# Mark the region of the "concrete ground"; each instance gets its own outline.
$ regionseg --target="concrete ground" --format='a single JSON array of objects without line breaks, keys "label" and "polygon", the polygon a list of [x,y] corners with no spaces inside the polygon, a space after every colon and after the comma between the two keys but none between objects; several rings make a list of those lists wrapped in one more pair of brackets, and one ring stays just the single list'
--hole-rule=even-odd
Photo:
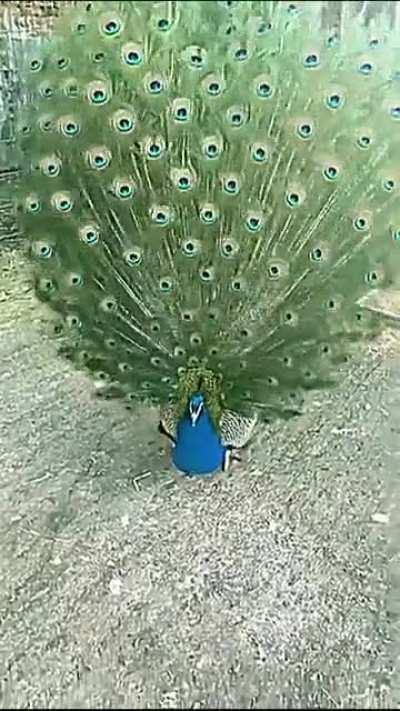
[{"label": "concrete ground", "polygon": [[92,383],[56,354],[56,343],[48,337],[47,315],[34,303],[20,253],[3,250],[0,265],[0,708],[400,708],[395,665],[400,607],[398,568],[399,447],[400,413],[398,339],[388,334],[344,374],[338,390],[313,396],[305,416],[260,432],[246,462],[230,474],[207,481],[191,481],[170,474],[165,444],[156,431],[156,413],[148,410],[127,412],[118,401],[106,402],[95,396]]}]

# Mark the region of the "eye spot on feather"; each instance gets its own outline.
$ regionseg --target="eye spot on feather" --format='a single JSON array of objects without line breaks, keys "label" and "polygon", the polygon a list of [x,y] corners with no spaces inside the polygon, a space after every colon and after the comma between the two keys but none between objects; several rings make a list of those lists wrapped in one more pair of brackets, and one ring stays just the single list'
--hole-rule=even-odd
[{"label": "eye spot on feather", "polygon": [[93,246],[98,243],[99,239],[99,230],[97,226],[91,223],[84,225],[79,228],[79,237],[81,241],[85,244],[89,246]]},{"label": "eye spot on feather", "polygon": [[355,230],[361,232],[367,232],[370,226],[367,217],[362,215],[358,215],[360,216],[355,217],[353,221],[353,226]]},{"label": "eye spot on feather", "polygon": [[98,81],[94,81],[89,84],[87,88],[87,97],[91,105],[96,106],[103,106],[109,101],[111,97],[111,93],[110,89],[105,82]]},{"label": "eye spot on feather", "polygon": [[150,325],[150,328],[151,332],[155,334],[160,332],[161,328],[159,322],[155,321],[152,321]]},{"label": "eye spot on feather", "polygon": [[246,284],[245,280],[239,277],[237,277],[232,280],[231,281],[231,290],[236,293],[241,292],[243,292],[246,288]]},{"label": "eye spot on feather", "polygon": [[240,190],[240,186],[239,181],[235,176],[226,176],[223,180],[223,191],[227,194],[231,196],[235,196],[239,194]]},{"label": "eye spot on feather", "polygon": [[195,347],[197,347],[201,345],[202,343],[202,339],[200,334],[198,333],[192,333],[190,337],[190,344]]},{"label": "eye spot on feather", "polygon": [[121,134],[131,134],[135,127],[135,118],[133,113],[128,110],[122,109],[117,111],[112,115],[111,120],[111,125],[115,131]]},{"label": "eye spot on feather", "polygon": [[30,66],[29,64],[30,71],[36,73],[42,70],[43,66],[43,64],[42,60],[38,58],[35,58],[30,61]]},{"label": "eye spot on feather", "polygon": [[71,287],[76,288],[81,287],[83,284],[83,278],[81,274],[77,273],[72,273],[68,275],[67,274],[66,281],[67,285]]},{"label": "eye spot on feather", "polygon": [[201,251],[201,244],[198,240],[194,239],[187,239],[183,241],[181,249],[184,255],[190,258],[198,255]]},{"label": "eye spot on feather", "polygon": [[382,187],[384,191],[390,193],[394,191],[396,187],[396,185],[395,181],[391,178],[387,178],[382,180]]},{"label": "eye spot on feather", "polygon": [[149,81],[147,85],[147,89],[150,94],[156,95],[161,94],[164,88],[163,81],[160,79],[155,78]]},{"label": "eye spot on feather", "polygon": [[142,47],[133,43],[126,43],[122,48],[122,61],[130,67],[137,67],[141,65],[144,60],[144,56]]},{"label": "eye spot on feather", "polygon": [[305,369],[302,371],[303,375],[303,376],[306,382],[309,382],[315,379],[315,375],[312,371],[308,369]]},{"label": "eye spot on feather", "polygon": [[52,117],[46,116],[39,118],[39,127],[41,131],[47,133],[53,130],[54,125]]},{"label": "eye spot on feather", "polygon": [[242,46],[234,50],[233,55],[234,60],[238,62],[242,62],[247,60],[248,59],[250,55],[248,49]]},{"label": "eye spot on feather", "polygon": [[359,65],[358,69],[361,74],[365,76],[368,76],[372,74],[374,70],[374,68],[373,64],[369,61],[364,61]]},{"label": "eye spot on feather", "polygon": [[111,159],[111,152],[104,146],[99,146],[89,149],[86,153],[86,160],[90,168],[94,170],[99,171],[106,169],[110,165]]},{"label": "eye spot on feather", "polygon": [[243,126],[247,123],[248,119],[248,111],[239,106],[232,106],[227,110],[226,115],[227,124],[234,128],[239,128]]},{"label": "eye spot on feather", "polygon": [[62,134],[67,137],[73,137],[77,136],[80,132],[80,125],[78,121],[72,116],[66,116],[59,119],[58,127]]},{"label": "eye spot on feather", "polygon": [[113,181],[111,189],[116,198],[123,201],[131,199],[134,195],[135,191],[135,186],[132,180],[128,178],[117,178]]},{"label": "eye spot on feather", "polygon": [[370,286],[377,286],[381,280],[382,275],[376,270],[372,270],[368,272],[367,272],[364,277],[365,282]]},{"label": "eye spot on feather", "polygon": [[267,274],[268,278],[274,281],[287,277],[289,273],[289,268],[286,262],[279,260],[274,260],[268,263],[267,270]]},{"label": "eye spot on feather", "polygon": [[192,190],[195,184],[195,176],[191,172],[187,170],[173,169],[171,172],[171,178],[173,186],[181,192],[184,192]]},{"label": "eye spot on feather", "polygon": [[125,263],[130,267],[136,267],[140,265],[143,257],[142,250],[138,247],[125,251],[123,256]]},{"label": "eye spot on feather", "polygon": [[254,143],[250,148],[251,157],[254,162],[259,163],[265,163],[268,159],[268,150],[266,145],[262,143]]},{"label": "eye spot on feather", "polygon": [[389,110],[391,118],[394,120],[400,120],[400,104],[395,106],[390,107],[390,110]]},{"label": "eye spot on feather", "polygon": [[315,247],[310,251],[309,256],[310,260],[315,263],[322,263],[326,258],[325,250],[324,250],[320,247]]},{"label": "eye spot on feather", "polygon": [[400,228],[392,228],[391,232],[392,236],[392,238],[396,243],[400,243]]},{"label": "eye spot on feather", "polygon": [[332,164],[328,164],[323,170],[323,175],[325,179],[329,182],[333,182],[336,181],[339,175],[339,169],[334,165]]},{"label": "eye spot on feather", "polygon": [[223,151],[223,143],[220,137],[216,136],[209,136],[202,141],[202,151],[205,157],[212,160],[220,157]]},{"label": "eye spot on feather", "polygon": [[341,94],[337,92],[333,92],[327,96],[325,101],[327,108],[331,109],[332,110],[336,110],[342,107],[344,103],[344,98]]},{"label": "eye spot on feather", "polygon": [[372,141],[371,137],[365,134],[361,135],[357,138],[357,143],[360,148],[365,150],[369,148],[372,142]]},{"label": "eye spot on feather", "polygon": [[66,318],[66,322],[67,326],[71,329],[77,329],[81,328],[82,324],[80,318],[75,314],[68,314]]},{"label": "eye spot on feather", "polygon": [[56,284],[53,279],[46,277],[40,279],[37,283],[37,287],[40,292],[41,293],[47,296],[50,296],[56,292],[57,288]]},{"label": "eye spot on feather", "polygon": [[278,379],[276,377],[272,376],[268,376],[266,379],[268,386],[273,387],[278,387],[279,383]]},{"label": "eye spot on feather", "polygon": [[105,58],[105,53],[101,51],[98,51],[92,54],[92,61],[95,63],[101,63]]},{"label": "eye spot on feather", "polygon": [[172,21],[166,17],[162,17],[157,20],[156,26],[159,31],[164,32],[168,32],[172,27]]},{"label": "eye spot on feather", "polygon": [[293,327],[297,326],[299,322],[299,318],[297,314],[293,311],[291,310],[287,310],[282,314],[281,318],[282,324],[288,326]]},{"label": "eye spot on feather", "polygon": [[209,266],[205,267],[202,267],[199,272],[201,281],[208,283],[209,282],[213,281],[215,277],[215,273],[213,267]]},{"label": "eye spot on feather", "polygon": [[161,358],[157,356],[154,356],[150,358],[150,363],[155,367],[159,367],[161,364]]},{"label": "eye spot on feather", "polygon": [[202,83],[203,88],[208,95],[212,97],[216,97],[221,95],[225,88],[225,82],[218,76],[213,74],[206,77],[203,81],[203,85]]},{"label": "eye spot on feather", "polygon": [[24,203],[24,207],[25,211],[30,213],[35,214],[40,212],[42,208],[41,202],[36,194],[29,194],[25,199]]},{"label": "eye spot on feather", "polygon": [[64,93],[68,98],[73,99],[78,97],[79,95],[79,89],[78,85],[75,80],[71,80],[67,82],[66,83],[63,89]]},{"label": "eye spot on feather", "polygon": [[341,299],[332,297],[326,301],[325,306],[328,312],[336,312],[340,309],[341,305]]},{"label": "eye spot on feather", "polygon": [[152,222],[158,225],[162,226],[166,226],[170,224],[172,220],[172,213],[169,207],[164,205],[157,205],[150,208],[150,215]]},{"label": "eye spot on feather", "polygon": [[263,215],[256,213],[248,213],[246,219],[245,223],[247,230],[253,233],[259,232],[263,225]]},{"label": "eye spot on feather", "polygon": [[207,62],[207,53],[205,49],[199,46],[192,45],[188,47],[183,51],[182,55],[182,59],[191,69],[196,70],[201,70],[206,66]]},{"label": "eye spot on feather", "polygon": [[79,35],[83,35],[86,31],[86,24],[82,21],[78,21],[72,25],[72,32]]},{"label": "eye spot on feather", "polygon": [[273,89],[270,83],[264,79],[260,79],[262,80],[257,81],[255,89],[258,97],[264,99],[268,99],[272,97],[273,93]]},{"label": "eye spot on feather", "polygon": [[33,244],[32,249],[34,255],[41,259],[49,259],[53,254],[53,250],[52,246],[48,243],[44,241],[38,241]]},{"label": "eye spot on feather", "polygon": [[318,67],[320,64],[320,60],[319,55],[315,52],[313,52],[306,55],[303,60],[303,66],[308,69]]},{"label": "eye spot on feather", "polygon": [[262,20],[260,20],[256,30],[256,34],[260,36],[264,35],[271,31],[272,27],[272,23]]},{"label": "eye spot on feather", "polygon": [[116,300],[112,297],[109,296],[105,298],[100,302],[100,306],[101,310],[108,314],[115,313],[117,310],[117,304]]},{"label": "eye spot on feather", "polygon": [[189,99],[182,98],[178,98],[173,101],[171,112],[173,118],[175,122],[179,124],[183,123],[187,123],[191,118],[191,103]]},{"label": "eye spot on feather", "polygon": [[188,358],[188,366],[191,367],[195,367],[199,365],[199,360],[197,356],[193,356],[193,355]]},{"label": "eye spot on feather", "polygon": [[43,83],[39,88],[39,94],[43,97],[49,99],[54,96],[54,90],[52,86],[47,83]]},{"label": "eye spot on feather", "polygon": [[57,68],[61,70],[62,70],[68,67],[70,63],[70,59],[69,57],[61,56],[63,57],[59,57],[57,61]]},{"label": "eye spot on feather", "polygon": [[302,201],[299,193],[295,191],[288,191],[286,195],[286,202],[289,207],[294,208],[299,207]]},{"label": "eye spot on feather", "polygon": [[166,148],[164,139],[160,137],[152,137],[146,139],[144,143],[144,150],[145,154],[150,160],[154,160],[160,158],[165,152],[165,148]]},{"label": "eye spot on feather", "polygon": [[165,294],[170,293],[172,292],[173,288],[173,282],[171,278],[167,277],[164,277],[160,279],[159,284],[159,288],[161,292]]},{"label": "eye spot on feather", "polygon": [[319,348],[321,355],[326,356],[330,356],[332,353],[331,346],[330,348],[329,344],[321,344]]},{"label": "eye spot on feather", "polygon": [[207,203],[201,206],[199,214],[201,222],[208,225],[213,224],[217,222],[219,218],[219,213],[217,207],[211,203]]},{"label": "eye spot on feather", "polygon": [[328,37],[325,44],[329,49],[333,49],[339,45],[340,41],[339,37],[337,33],[334,33]]},{"label": "eye spot on feather", "polygon": [[116,16],[105,19],[101,24],[100,29],[103,35],[110,37],[118,36],[122,29],[122,23],[120,18]]},{"label": "eye spot on feather", "polygon": [[296,128],[297,136],[303,140],[307,140],[310,139],[313,135],[313,127],[312,123],[308,122],[301,122]]},{"label": "eye spot on feather", "polygon": [[56,192],[51,197],[51,203],[54,209],[58,212],[63,213],[67,213],[72,211],[74,205],[73,200],[70,194],[66,192]]},{"label": "eye spot on feather", "polygon": [[42,159],[39,164],[40,169],[43,175],[47,177],[54,178],[60,174],[61,170],[61,163],[60,159],[56,156],[51,156]]},{"label": "eye spot on feather", "polygon": [[222,256],[228,259],[232,258],[236,256],[239,250],[238,243],[234,240],[230,238],[226,238],[222,240],[220,249]]}]

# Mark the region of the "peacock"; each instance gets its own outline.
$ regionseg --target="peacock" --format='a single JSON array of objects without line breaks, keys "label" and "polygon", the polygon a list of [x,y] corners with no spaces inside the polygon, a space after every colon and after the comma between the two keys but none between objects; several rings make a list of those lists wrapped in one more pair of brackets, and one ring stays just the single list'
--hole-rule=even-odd
[{"label": "peacock", "polygon": [[361,305],[371,290],[397,286],[400,273],[400,37],[385,11],[367,24],[355,17],[338,28],[322,22],[323,2],[135,1],[118,2],[81,2],[63,13],[51,36],[28,52],[22,73],[26,98],[18,116],[17,145],[20,176],[14,196],[20,226],[27,239],[37,297],[59,315],[66,355],[130,407],[145,402],[160,407],[160,431],[170,439],[172,465],[186,476],[208,476],[227,469],[231,455],[251,442],[259,423],[300,414],[308,391],[335,385],[342,365],[383,328],[379,315]]}]

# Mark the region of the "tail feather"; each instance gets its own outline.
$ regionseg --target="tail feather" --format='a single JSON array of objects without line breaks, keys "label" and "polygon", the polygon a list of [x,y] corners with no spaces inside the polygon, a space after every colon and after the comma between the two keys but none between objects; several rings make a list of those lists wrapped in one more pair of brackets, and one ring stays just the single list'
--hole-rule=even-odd
[{"label": "tail feather", "polygon": [[25,75],[31,87],[26,118],[20,117],[21,160],[25,168],[20,194],[22,225],[31,238],[31,254],[37,266],[37,293],[60,312],[75,335],[74,358],[119,383],[124,396],[165,403],[185,368],[202,366],[224,375],[230,407],[242,408],[249,403],[282,414],[296,407],[304,389],[330,383],[336,365],[354,352],[356,342],[379,333],[379,316],[361,309],[358,301],[372,289],[395,286],[400,276],[400,178],[398,166],[400,131],[399,35],[393,28],[393,15],[382,13],[376,18],[346,18],[346,7],[339,30],[321,29],[324,3],[222,2],[87,2],[62,18],[53,40],[30,57]]}]

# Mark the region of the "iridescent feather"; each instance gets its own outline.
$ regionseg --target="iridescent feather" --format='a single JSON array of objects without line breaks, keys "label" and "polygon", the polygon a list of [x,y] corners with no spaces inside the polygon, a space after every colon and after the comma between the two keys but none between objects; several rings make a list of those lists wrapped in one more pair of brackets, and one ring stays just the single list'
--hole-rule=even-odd
[{"label": "iridescent feather", "polygon": [[163,426],[173,439],[187,418],[191,398],[199,391],[221,448],[242,447],[251,436],[257,418],[288,417],[300,410],[306,390],[332,385],[336,368],[357,350],[359,341],[374,337],[381,328],[379,315],[361,308],[359,301],[372,290],[397,285],[400,273],[400,39],[385,13],[365,26],[355,17],[337,33],[321,29],[322,2],[101,2],[83,3],[62,18],[53,37],[29,58],[26,72],[29,100],[19,126],[22,174],[19,196],[21,224],[29,239],[38,295],[62,316],[70,356],[127,401],[147,401],[161,405]]}]

